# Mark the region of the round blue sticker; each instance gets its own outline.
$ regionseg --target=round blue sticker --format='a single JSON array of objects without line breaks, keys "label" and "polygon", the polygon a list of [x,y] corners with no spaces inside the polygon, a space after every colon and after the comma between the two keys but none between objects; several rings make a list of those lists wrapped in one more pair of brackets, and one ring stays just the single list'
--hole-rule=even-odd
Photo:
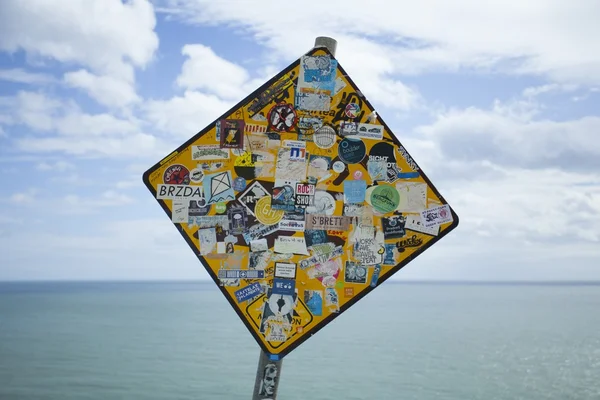
[{"label": "round blue sticker", "polygon": [[338,148],[338,152],[340,160],[347,164],[354,164],[358,163],[362,161],[366,154],[366,147],[362,140],[358,138],[346,137],[339,142]]},{"label": "round blue sticker", "polygon": [[238,192],[242,191],[246,188],[247,184],[246,180],[245,179],[241,177],[238,177],[234,179],[233,184],[233,189]]}]

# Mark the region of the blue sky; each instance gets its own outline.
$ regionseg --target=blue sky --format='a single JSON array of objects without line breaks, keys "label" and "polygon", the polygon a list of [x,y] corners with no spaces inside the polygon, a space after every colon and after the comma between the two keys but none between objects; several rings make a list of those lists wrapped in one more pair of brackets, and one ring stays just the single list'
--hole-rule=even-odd
[{"label": "blue sky", "polygon": [[338,40],[337,59],[462,219],[460,227],[398,273],[396,279],[473,280],[600,280],[600,53],[600,27],[593,16],[600,15],[600,4],[595,1],[578,1],[578,8],[561,1],[476,1],[371,2],[333,1],[325,8],[321,2],[308,1],[289,9],[274,1],[245,2],[176,0],[94,0],[61,2],[4,0],[0,4],[0,280],[27,279],[207,279],[207,274],[141,181],[141,173],[312,47],[316,36],[331,36]]}]

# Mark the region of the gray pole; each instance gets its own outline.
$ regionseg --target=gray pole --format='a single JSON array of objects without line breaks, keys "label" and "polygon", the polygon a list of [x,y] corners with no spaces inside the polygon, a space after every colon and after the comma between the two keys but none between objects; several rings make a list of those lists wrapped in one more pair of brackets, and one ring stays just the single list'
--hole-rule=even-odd
[{"label": "gray pole", "polygon": [[[282,360],[278,358],[275,360],[270,359],[267,353],[265,353],[261,348],[259,359],[253,395],[252,400],[275,400],[277,396],[277,391],[279,383],[282,365]],[[335,57],[337,42],[335,39],[328,37],[316,37],[314,48],[321,47],[326,47],[331,54]]]}]

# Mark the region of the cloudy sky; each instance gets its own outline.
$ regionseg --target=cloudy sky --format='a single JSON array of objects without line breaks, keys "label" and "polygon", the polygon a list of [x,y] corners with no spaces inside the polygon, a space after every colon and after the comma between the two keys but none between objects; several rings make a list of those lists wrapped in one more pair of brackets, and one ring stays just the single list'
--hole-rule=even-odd
[{"label": "cloudy sky", "polygon": [[270,0],[239,1],[169,0],[2,0],[0,8],[0,279],[206,279],[208,275],[142,182],[143,172],[312,47],[316,36],[330,36],[338,40],[337,59],[461,218],[459,227],[394,276],[403,280],[600,280],[600,23],[600,4],[597,0],[407,1],[306,1],[293,4]]}]

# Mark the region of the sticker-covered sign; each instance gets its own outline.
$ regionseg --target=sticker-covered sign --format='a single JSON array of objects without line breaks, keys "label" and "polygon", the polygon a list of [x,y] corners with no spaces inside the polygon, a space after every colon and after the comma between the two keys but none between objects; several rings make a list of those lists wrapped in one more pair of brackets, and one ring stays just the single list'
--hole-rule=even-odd
[{"label": "sticker-covered sign", "polygon": [[213,122],[147,171],[143,178],[146,185],[259,345],[273,359],[282,358],[443,237],[458,225],[458,217],[341,66],[324,47],[310,51],[221,116],[213,115]]}]

